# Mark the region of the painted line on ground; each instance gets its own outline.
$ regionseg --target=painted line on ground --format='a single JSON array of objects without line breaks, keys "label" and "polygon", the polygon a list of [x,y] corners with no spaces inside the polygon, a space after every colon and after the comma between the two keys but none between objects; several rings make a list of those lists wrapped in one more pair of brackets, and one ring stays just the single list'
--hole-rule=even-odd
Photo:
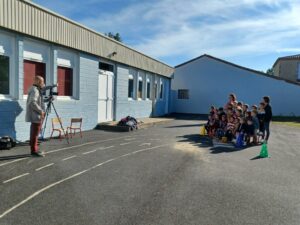
[{"label": "painted line on ground", "polygon": [[[76,148],[88,145],[100,143],[116,140],[123,139],[124,137],[120,137],[116,138],[113,138],[99,141],[89,142],[83,144],[77,145],[72,146],[59,149],[49,151],[44,154],[52,154],[52,153],[61,151],[70,149],[75,148]],[[139,135],[142,136],[146,136],[144,135]],[[132,136],[127,136],[127,137],[131,137]],[[126,135],[125,137],[126,138]]]},{"label": "painted line on ground", "polygon": [[136,138],[126,138],[123,140],[128,141],[136,140]]},{"label": "painted line on ground", "polygon": [[74,155],[63,159],[61,160],[64,161],[77,157],[78,156]]},{"label": "painted line on ground", "polygon": [[[63,148],[52,150],[45,152],[45,156],[47,154],[51,154],[57,152],[74,148],[82,147],[83,146],[95,144],[100,143],[116,140],[122,139],[128,137],[132,137],[130,136],[123,136],[125,137],[112,138],[99,141],[89,142],[83,144],[71,146]],[[24,160],[28,159],[31,157],[27,157],[25,158],[17,159],[12,161],[0,164],[0,167],[14,163]],[[146,135],[137,135],[140,137],[144,136]]]},{"label": "painted line on ground", "polygon": [[91,151],[90,151],[82,153],[82,155],[84,155],[96,152],[98,150],[93,150]]},{"label": "painted line on ground", "polygon": [[165,145],[161,145],[153,147],[143,149],[139,150],[126,154],[122,155],[118,157],[107,160],[94,166],[82,171],[63,179],[49,185],[35,192],[22,201],[0,214],[0,219],[2,218],[16,209],[25,204],[32,199],[36,197],[42,193],[48,190],[53,187],[58,185],[64,182],[74,178],[85,173],[94,169],[101,166],[113,161],[142,152],[160,148],[166,146],[170,144],[163,144]]},{"label": "painted line on ground", "polygon": [[145,145],[149,146],[152,144],[150,143],[143,143],[138,146],[142,147],[140,146],[147,146]]},{"label": "painted line on ground", "polygon": [[49,164],[39,168],[35,169],[35,171],[39,171],[43,169],[51,166],[55,164],[53,163],[51,163]]},{"label": "painted line on ground", "polygon": [[3,184],[7,183],[20,178],[25,176],[29,175],[29,173],[25,173],[21,175],[20,175],[5,181],[3,181]]},{"label": "painted line on ground", "polygon": [[129,142],[125,143],[120,143],[120,146],[128,145],[134,143],[132,142]]},{"label": "painted line on ground", "polygon": [[29,158],[20,158],[22,159],[17,159],[12,161],[0,164],[0,167],[14,163],[20,161],[27,159]]}]

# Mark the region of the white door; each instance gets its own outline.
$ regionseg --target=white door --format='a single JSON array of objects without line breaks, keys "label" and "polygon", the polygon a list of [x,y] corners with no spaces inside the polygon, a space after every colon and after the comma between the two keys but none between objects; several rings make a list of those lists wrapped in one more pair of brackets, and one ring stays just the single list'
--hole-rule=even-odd
[{"label": "white door", "polygon": [[98,86],[99,87],[98,94],[98,122],[103,122],[112,121],[113,119],[113,105],[114,98],[113,100],[114,82],[114,75],[112,72],[106,71],[102,71],[102,69],[99,73]]}]

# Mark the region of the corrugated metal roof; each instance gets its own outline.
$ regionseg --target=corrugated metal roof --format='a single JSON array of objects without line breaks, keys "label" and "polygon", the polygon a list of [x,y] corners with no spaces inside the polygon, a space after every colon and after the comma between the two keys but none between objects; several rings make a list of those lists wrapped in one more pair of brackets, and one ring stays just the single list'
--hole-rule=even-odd
[{"label": "corrugated metal roof", "polygon": [[[25,0],[0,0],[0,27],[1,27],[34,37],[54,43],[68,47],[108,59],[124,64],[168,77],[171,77],[174,71],[174,68],[164,63],[150,57],[140,52],[97,32],[71,20],[36,4]],[[112,54],[113,52],[117,52],[117,54]]]}]

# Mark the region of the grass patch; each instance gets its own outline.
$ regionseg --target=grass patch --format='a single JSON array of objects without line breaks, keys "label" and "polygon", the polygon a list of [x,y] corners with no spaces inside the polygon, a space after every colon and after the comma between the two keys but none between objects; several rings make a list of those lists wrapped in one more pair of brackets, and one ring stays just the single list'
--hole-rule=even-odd
[{"label": "grass patch", "polygon": [[299,127],[300,129],[300,117],[294,116],[274,116],[272,119],[273,123],[275,124],[284,125],[292,127]]}]

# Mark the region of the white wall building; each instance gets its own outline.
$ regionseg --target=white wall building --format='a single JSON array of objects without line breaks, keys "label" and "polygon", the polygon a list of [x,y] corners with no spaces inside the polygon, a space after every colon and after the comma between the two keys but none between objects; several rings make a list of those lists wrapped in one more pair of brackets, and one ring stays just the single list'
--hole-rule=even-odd
[{"label": "white wall building", "polygon": [[278,77],[270,76],[264,73],[240,66],[208,55],[203,55],[175,67],[175,71],[171,89],[172,102],[171,107],[172,112],[180,113],[207,114],[210,106],[213,105],[219,107],[225,105],[230,93],[235,93],[239,101],[247,103],[250,105],[254,104],[258,105],[263,96],[270,96],[274,115],[296,116],[300,116],[300,107],[298,102],[300,98],[300,85],[295,82],[288,81]]}]

